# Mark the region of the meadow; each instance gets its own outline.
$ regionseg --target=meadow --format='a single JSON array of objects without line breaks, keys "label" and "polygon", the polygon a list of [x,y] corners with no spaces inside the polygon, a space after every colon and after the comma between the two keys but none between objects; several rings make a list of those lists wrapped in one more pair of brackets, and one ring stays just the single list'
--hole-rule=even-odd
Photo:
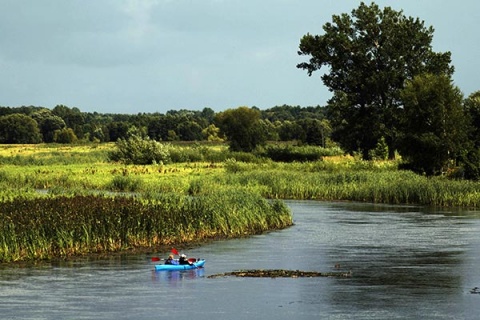
[{"label": "meadow", "polygon": [[480,182],[453,180],[443,177],[426,177],[398,169],[398,161],[362,161],[350,156],[335,155],[325,150],[317,151],[310,148],[300,148],[297,157],[311,159],[307,161],[279,162],[265,156],[266,152],[257,154],[230,153],[225,145],[171,145],[172,162],[147,165],[128,165],[108,161],[108,154],[115,146],[110,143],[72,146],[56,145],[0,145],[0,262],[61,258],[80,255],[193,243],[203,240],[244,236],[287,227],[293,223],[291,212],[282,199],[345,201],[360,201],[377,203],[467,207],[476,209],[480,204]]}]

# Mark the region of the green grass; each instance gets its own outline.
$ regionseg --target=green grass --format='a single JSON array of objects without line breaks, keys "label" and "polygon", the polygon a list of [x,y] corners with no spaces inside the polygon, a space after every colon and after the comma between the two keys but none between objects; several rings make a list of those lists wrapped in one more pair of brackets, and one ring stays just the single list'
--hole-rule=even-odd
[{"label": "green grass", "polygon": [[289,209],[282,202],[269,202],[260,196],[238,191],[217,193],[195,198],[171,194],[165,195],[149,201],[128,197],[81,196],[28,199],[19,199],[3,202],[0,207],[0,258],[1,262],[52,258],[103,252],[113,252],[128,249],[198,241],[214,238],[226,238],[244,236],[291,225],[292,221]]},{"label": "green grass", "polygon": [[[157,194],[174,193],[185,195],[200,195],[238,188],[258,193],[267,198],[289,199],[344,200],[386,203],[446,206],[479,207],[480,184],[476,182],[451,180],[444,177],[428,178],[397,169],[398,161],[363,161],[348,157],[326,157],[321,161],[281,163],[265,159],[241,161],[231,157],[222,162],[185,162],[166,165],[125,165],[117,163],[108,163],[100,154],[105,155],[113,145],[96,147],[88,146],[80,146],[73,148],[58,149],[34,147],[1,148],[0,156],[5,156],[5,151],[12,157],[32,157],[45,164],[39,165],[25,164],[24,160],[13,164],[7,162],[0,166],[0,199],[10,199],[18,197],[36,197],[35,189],[44,189],[55,195],[84,195],[114,192],[134,192],[145,198],[155,198]],[[175,148],[192,151],[196,150],[204,155],[210,152],[203,147],[182,145]],[[71,163],[62,159],[73,153],[84,155]],[[221,147],[215,145],[212,152],[220,152]]]}]

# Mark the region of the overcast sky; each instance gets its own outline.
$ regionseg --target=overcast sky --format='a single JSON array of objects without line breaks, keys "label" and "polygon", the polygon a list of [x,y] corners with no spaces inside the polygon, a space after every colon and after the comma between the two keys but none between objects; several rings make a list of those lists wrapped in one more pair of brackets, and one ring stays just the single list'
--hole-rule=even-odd
[{"label": "overcast sky", "polygon": [[[149,113],[183,109],[198,110],[208,107],[216,111],[245,106],[265,109],[284,104],[306,106],[324,105],[332,94],[321,83],[319,71],[309,78],[305,71],[296,68],[296,64],[309,58],[297,54],[300,38],[307,33],[322,34],[322,26],[331,20],[333,14],[349,13],[361,3],[351,0],[0,0],[0,106],[16,107],[30,105],[52,108],[59,104],[89,112],[135,114],[141,112]],[[439,52],[452,51],[452,63],[455,67],[454,81],[466,96],[480,89],[480,0],[443,1],[433,0],[377,0],[380,7],[389,6],[409,16],[418,17],[435,28],[433,50]]]}]

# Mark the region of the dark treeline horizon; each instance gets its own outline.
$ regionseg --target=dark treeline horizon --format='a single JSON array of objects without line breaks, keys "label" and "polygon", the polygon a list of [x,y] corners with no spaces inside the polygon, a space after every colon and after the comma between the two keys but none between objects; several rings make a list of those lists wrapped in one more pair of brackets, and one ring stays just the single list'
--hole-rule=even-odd
[{"label": "dark treeline horizon", "polygon": [[[120,138],[125,139],[133,132],[141,134],[158,141],[222,141],[224,138],[215,123],[215,116],[225,111],[217,112],[207,107],[200,111],[183,109],[175,110],[169,110],[165,113],[155,112],[150,113],[144,112],[133,114],[90,112],[83,112],[79,108],[62,105],[58,105],[51,109],[46,107],[32,105],[16,107],[0,106],[0,143],[72,143],[80,141],[89,142],[115,142]],[[269,141],[287,141],[296,140],[311,144],[325,146],[330,130],[326,118],[325,107],[319,105],[303,107],[298,105],[294,106],[285,104],[262,110],[255,107],[250,107],[259,111],[261,115],[261,122]],[[35,126],[39,128],[35,136]],[[12,115],[21,115],[21,117],[12,117]],[[31,123],[30,119],[36,120]]]}]

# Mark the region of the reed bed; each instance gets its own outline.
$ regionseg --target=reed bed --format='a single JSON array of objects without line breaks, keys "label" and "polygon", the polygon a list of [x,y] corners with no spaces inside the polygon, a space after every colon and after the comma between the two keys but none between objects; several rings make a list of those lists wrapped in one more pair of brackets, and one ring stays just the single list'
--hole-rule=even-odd
[{"label": "reed bed", "polygon": [[231,190],[240,189],[259,194],[270,199],[307,199],[334,201],[341,200],[381,203],[439,206],[480,207],[480,183],[475,181],[453,180],[442,177],[426,177],[417,175],[409,171],[398,170],[393,162],[369,162],[350,159],[335,162],[323,161],[300,163],[277,163],[269,160],[257,163],[243,162],[228,158],[223,164],[201,163],[189,163],[181,165],[156,165],[142,166],[110,164],[34,167],[3,166],[0,170],[0,199],[11,199],[17,197],[33,197],[35,189],[45,189],[49,194],[62,195],[79,195],[116,193],[121,192],[141,194],[146,198],[155,198],[157,194],[172,193],[191,196],[196,196]]},{"label": "reed bed", "polygon": [[309,172],[289,171],[284,167],[276,170],[255,169],[238,171],[227,178],[225,183],[253,186],[267,198],[277,199],[318,200],[335,201],[339,200],[394,204],[411,204],[431,206],[460,207],[476,208],[480,207],[480,182],[452,180],[442,177],[426,177],[417,175],[409,171],[394,171],[388,170],[380,171],[368,170],[332,172],[327,171]]},{"label": "reed bed", "polygon": [[171,194],[148,200],[131,197],[107,197],[99,196],[51,197],[32,199],[18,199],[2,202],[0,206],[0,261],[5,262],[37,259],[46,259],[102,252],[113,252],[121,250],[174,244],[217,238],[237,237],[273,229],[284,228],[292,224],[292,218],[288,207],[280,201],[269,202],[260,196],[247,192],[220,192],[220,193],[198,197],[191,197]]}]

